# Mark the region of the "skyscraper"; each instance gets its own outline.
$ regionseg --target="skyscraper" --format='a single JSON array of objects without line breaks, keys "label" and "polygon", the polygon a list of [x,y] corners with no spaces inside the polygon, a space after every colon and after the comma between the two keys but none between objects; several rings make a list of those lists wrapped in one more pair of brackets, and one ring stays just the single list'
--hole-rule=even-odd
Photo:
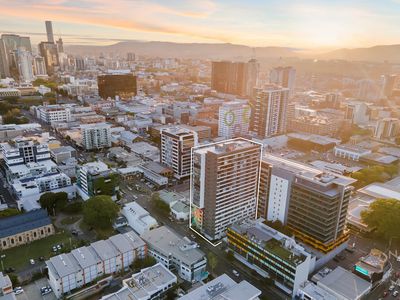
[{"label": "skyscraper", "polygon": [[256,215],[256,205],[258,190],[258,181],[261,150],[261,145],[242,138],[226,141],[200,146],[193,149],[193,165],[191,179],[191,227],[200,231],[207,238],[212,241],[223,237],[228,226],[238,221],[249,218],[254,219]]},{"label": "skyscraper", "polygon": [[290,96],[292,96],[294,92],[295,83],[296,71],[293,67],[287,66],[289,67],[277,67],[271,70],[270,75],[270,83],[279,85],[285,88],[289,88],[290,92]]},{"label": "skyscraper", "polygon": [[45,21],[46,30],[47,36],[47,42],[49,43],[53,43],[54,45],[54,37],[53,33],[52,22],[50,21]]},{"label": "skyscraper", "polygon": [[27,51],[23,48],[20,48],[16,50],[16,56],[18,69],[19,73],[19,77],[21,81],[30,82],[34,80],[33,65],[33,57],[31,52]]},{"label": "skyscraper", "polygon": [[289,92],[289,88],[282,88],[278,86],[271,85],[261,89],[255,89],[255,96],[251,103],[251,109],[250,130],[262,138],[268,137],[284,133],[286,131],[287,115],[287,111]]},{"label": "skyscraper", "polygon": [[181,127],[174,127],[172,128],[168,128],[161,131],[161,149],[160,154],[162,163],[172,168],[174,172],[174,176],[178,179],[188,178],[190,176],[191,166],[191,148],[197,146],[198,142],[198,138],[197,133],[191,130]]},{"label": "skyscraper", "polygon": [[239,137],[248,134],[249,125],[250,121],[250,106],[246,103],[239,101],[233,101],[222,104],[219,109],[218,130],[218,135],[227,139],[235,137]]},{"label": "skyscraper", "polygon": [[10,71],[9,67],[8,58],[4,42],[2,38],[0,38],[0,78],[10,77]]},{"label": "skyscraper", "polygon": [[64,51],[62,38],[61,37],[56,41],[58,53],[63,53]]},{"label": "skyscraper", "polygon": [[247,63],[243,62],[234,62],[226,61],[212,62],[211,88],[221,93],[231,94],[243,96],[250,96],[253,88],[256,86],[258,74],[258,63],[254,60],[252,60]]},{"label": "skyscraper", "polygon": [[55,72],[56,68],[59,66],[59,62],[57,46],[56,44],[48,42],[41,42],[39,45],[39,49],[40,55],[44,58],[45,66],[46,64],[46,69],[48,74],[51,75]]},{"label": "skyscraper", "polygon": [[291,229],[297,238],[316,249],[324,253],[332,251],[348,239],[348,234],[345,230],[345,223],[352,185],[357,180],[327,172],[269,154],[262,156],[260,179],[260,188],[257,211],[257,215],[271,221],[280,221]]},{"label": "skyscraper", "polygon": [[36,76],[43,76],[47,75],[45,62],[43,57],[38,55],[34,57],[33,68],[35,77]]}]

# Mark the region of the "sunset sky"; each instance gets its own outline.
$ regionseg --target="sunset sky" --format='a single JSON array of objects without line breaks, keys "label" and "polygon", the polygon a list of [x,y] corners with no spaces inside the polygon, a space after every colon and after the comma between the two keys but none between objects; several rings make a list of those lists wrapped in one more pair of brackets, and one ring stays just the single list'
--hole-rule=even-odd
[{"label": "sunset sky", "polygon": [[365,47],[380,44],[400,44],[400,0],[317,1],[255,0],[226,0],[222,1],[206,0],[87,0],[76,1],[58,0],[0,0],[0,33],[13,32],[30,36],[33,43],[43,40],[45,31],[44,20],[52,20],[55,36],[62,36],[66,43],[81,44],[109,44],[124,40],[150,40],[182,42],[226,42],[256,46],[283,46],[307,48]]}]

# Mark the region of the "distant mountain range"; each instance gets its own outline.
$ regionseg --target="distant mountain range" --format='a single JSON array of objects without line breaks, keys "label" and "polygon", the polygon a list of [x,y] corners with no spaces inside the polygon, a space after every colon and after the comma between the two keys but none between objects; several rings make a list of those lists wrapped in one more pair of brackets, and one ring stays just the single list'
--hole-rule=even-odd
[{"label": "distant mountain range", "polygon": [[366,48],[340,49],[328,52],[315,54],[310,54],[300,49],[285,47],[251,47],[243,45],[238,45],[226,43],[213,44],[203,43],[181,43],[148,41],[123,41],[112,45],[104,46],[70,45],[65,47],[69,53],[80,55],[92,54],[97,55],[101,53],[117,53],[124,54],[128,52],[133,52],[138,55],[145,55],[157,57],[179,57],[183,58],[216,59],[246,60],[252,57],[259,59],[286,57],[329,59],[336,59],[356,61],[364,61],[381,62],[385,61],[394,62],[400,62],[400,45],[382,45]]}]

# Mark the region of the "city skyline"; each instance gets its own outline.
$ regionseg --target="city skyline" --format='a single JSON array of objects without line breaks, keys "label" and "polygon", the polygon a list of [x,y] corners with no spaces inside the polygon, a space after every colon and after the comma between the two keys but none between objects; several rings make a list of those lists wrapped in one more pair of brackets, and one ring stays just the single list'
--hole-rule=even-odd
[{"label": "city skyline", "polygon": [[207,0],[203,1],[191,0],[183,4],[177,1],[169,1],[167,5],[159,1],[131,1],[115,0],[112,6],[102,0],[70,1],[57,0],[49,1],[36,1],[31,3],[24,1],[9,2],[0,0],[2,8],[2,20],[0,20],[0,32],[13,32],[31,36],[33,43],[39,42],[45,36],[42,19],[54,20],[54,34],[57,38],[62,35],[67,44],[84,44],[103,45],[125,40],[139,40],[181,42],[229,43],[253,46],[283,46],[307,49],[329,49],[345,47],[353,48],[398,43],[399,20],[396,16],[400,10],[400,2],[393,0],[386,0],[384,5],[370,1],[334,1],[336,3],[308,1],[297,3],[290,1],[269,1],[265,4],[260,1],[253,1],[246,3]]}]

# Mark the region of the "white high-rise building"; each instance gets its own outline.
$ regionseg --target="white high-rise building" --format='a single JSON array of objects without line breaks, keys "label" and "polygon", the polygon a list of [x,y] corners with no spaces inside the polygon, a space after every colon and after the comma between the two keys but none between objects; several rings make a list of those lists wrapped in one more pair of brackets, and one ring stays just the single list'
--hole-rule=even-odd
[{"label": "white high-rise building", "polygon": [[43,57],[37,55],[37,56],[34,57],[33,65],[34,75],[37,76],[45,76],[47,75],[45,62]]},{"label": "white high-rise building", "polygon": [[269,85],[264,88],[255,90],[255,96],[252,102],[251,109],[250,130],[254,132],[258,137],[264,138],[280,134],[285,133],[287,124],[287,112],[289,93],[289,89],[274,85]]},{"label": "white high-rise building", "polygon": [[289,92],[290,96],[292,96],[294,92],[295,84],[296,71],[293,67],[287,66],[289,67],[277,67],[271,70],[270,75],[270,83],[275,84],[276,84],[285,88],[289,88]]},{"label": "white high-rise building", "polygon": [[227,139],[235,137],[239,137],[244,135],[248,133],[250,120],[250,115],[251,111],[249,105],[240,101],[233,101],[231,102],[227,102],[220,106],[219,111],[218,135]]},{"label": "white high-rise building", "polygon": [[161,163],[172,168],[174,172],[174,176],[178,179],[186,178],[190,176],[191,166],[191,149],[198,144],[198,137],[197,133],[191,130],[181,127],[177,126],[177,127],[168,128],[161,131]]},{"label": "white high-rise building", "polygon": [[256,206],[258,191],[260,156],[262,148],[260,144],[242,138],[239,138],[212,144],[200,146],[193,149],[193,164],[191,180],[191,227],[197,229],[207,238],[212,241],[217,240],[223,237],[228,226],[238,221],[249,218],[253,220],[256,216]]},{"label": "white high-rise building", "polygon": [[107,147],[111,147],[111,125],[106,123],[96,123],[94,124],[87,124],[81,125],[82,143],[83,146],[86,150],[99,149]]},{"label": "white high-rise building", "polygon": [[20,78],[21,81],[30,82],[34,80],[33,65],[33,58],[32,53],[28,51],[23,48],[19,48],[16,52],[16,56],[18,69]]},{"label": "white high-rise building", "polygon": [[36,108],[36,116],[40,119],[48,124],[50,124],[53,122],[69,122],[71,119],[71,107],[60,105],[43,105],[45,106],[40,106]]}]

